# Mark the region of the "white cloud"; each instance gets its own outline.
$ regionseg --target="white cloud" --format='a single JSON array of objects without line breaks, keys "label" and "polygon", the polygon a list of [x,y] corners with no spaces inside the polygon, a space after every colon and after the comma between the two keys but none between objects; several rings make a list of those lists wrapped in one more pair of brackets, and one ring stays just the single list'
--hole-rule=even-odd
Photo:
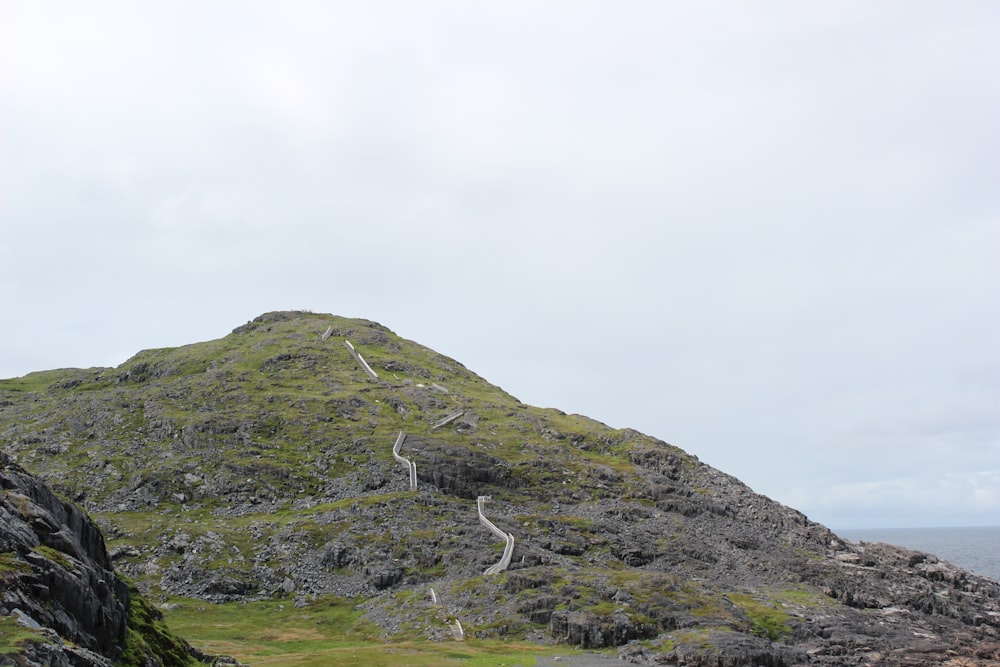
[{"label": "white cloud", "polygon": [[964,473],[948,472],[935,473],[928,471],[920,476],[857,482],[836,483],[821,487],[799,488],[789,495],[790,501],[800,508],[807,508],[810,513],[830,516],[837,527],[893,527],[883,522],[897,520],[901,516],[906,516],[910,526],[953,525],[992,525],[1000,516],[1000,469]]},{"label": "white cloud", "polygon": [[[520,397],[655,434],[828,523],[841,503],[910,497],[931,469],[941,474],[926,484],[956,511],[983,512],[994,500],[981,476],[969,495],[940,480],[996,469],[1000,321],[994,308],[1000,207],[993,185],[1000,166],[997,28],[1000,14],[992,3],[824,3],[752,8],[736,3],[449,3],[343,5],[319,2],[36,5],[0,0],[1,73],[0,305],[12,326],[0,327],[0,376],[56,366],[105,363],[122,351],[214,338],[267,309],[294,307],[368,317],[450,355]],[[898,521],[913,522],[902,502],[891,506]]]}]

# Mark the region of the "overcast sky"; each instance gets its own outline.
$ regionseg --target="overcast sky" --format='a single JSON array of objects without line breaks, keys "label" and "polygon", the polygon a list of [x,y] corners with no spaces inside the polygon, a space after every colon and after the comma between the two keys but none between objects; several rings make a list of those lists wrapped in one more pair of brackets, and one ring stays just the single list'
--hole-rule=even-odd
[{"label": "overcast sky", "polygon": [[992,0],[787,2],[288,2],[38,2],[0,1],[0,378],[60,367],[116,366],[139,350],[216,339],[267,310],[302,309],[370,319],[453,358],[528,403],[574,412],[657,436],[833,528],[1000,524],[1000,5]]}]

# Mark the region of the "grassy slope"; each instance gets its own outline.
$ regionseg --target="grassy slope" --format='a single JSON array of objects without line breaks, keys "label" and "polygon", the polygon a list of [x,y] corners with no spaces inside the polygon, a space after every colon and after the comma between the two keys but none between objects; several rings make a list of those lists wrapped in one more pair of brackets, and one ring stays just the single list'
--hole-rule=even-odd
[{"label": "grassy slope", "polygon": [[231,655],[251,664],[275,667],[342,665],[368,666],[397,665],[405,658],[405,664],[416,666],[426,665],[459,664],[469,667],[495,667],[518,664],[529,667],[538,655],[568,654],[565,648],[558,650],[529,643],[470,639],[464,642],[441,642],[388,640],[379,628],[365,621],[352,602],[334,598],[324,598],[304,608],[296,608],[288,601],[263,601],[244,604],[209,605],[197,600],[175,600],[165,615],[170,627],[196,645],[211,653]]},{"label": "grassy slope", "polygon": [[[572,575],[576,608],[612,613],[601,592],[613,579],[640,599],[654,586],[667,587],[670,599],[717,625],[747,624],[761,610],[739,597],[742,605],[721,603],[712,591],[639,572],[618,572],[623,567],[583,516],[558,516],[553,505],[612,495],[653,508],[629,455],[641,448],[669,449],[695,473],[696,459],[659,441],[628,430],[620,431],[581,416],[527,406],[450,359],[369,322],[308,313],[285,313],[263,317],[218,340],[175,348],[142,351],[118,368],[47,371],[0,382],[0,443],[69,497],[85,502],[109,533],[109,547],[132,546],[141,552],[122,561],[138,567],[154,558],[160,572],[184,558],[161,548],[171,534],[218,542],[213,566],[246,573],[260,543],[293,531],[318,548],[338,529],[327,517],[343,511],[405,512],[414,505],[402,471],[390,453],[399,430],[502,460],[521,486],[491,489],[495,506],[514,518],[528,539],[566,530],[588,542],[587,557]],[[430,656],[428,665],[450,655],[489,664],[494,651],[504,654],[508,643],[470,642],[464,645],[415,643],[386,646],[340,605],[321,597],[303,612],[289,610],[292,601],[251,603],[260,607],[185,605],[166,616],[170,625],[197,645],[250,659],[256,664],[290,664],[307,652],[331,651],[347,664],[360,651],[359,664],[379,664],[366,650],[384,656],[403,649]],[[374,460],[393,478],[389,485],[344,499],[322,500],[336,481],[345,480]],[[427,525],[452,525],[465,500],[441,496],[419,516]],[[431,426],[456,408],[474,412],[479,420],[474,434]],[[145,504],[123,511],[113,505],[124,488],[150,490]],[[378,382],[368,379],[342,345],[348,338],[380,376]],[[488,603],[497,584],[472,577],[465,586],[471,600],[477,594]],[[244,629],[256,622],[276,630],[266,641],[250,640]],[[433,578],[442,574],[439,562],[413,565],[414,577]],[[198,495],[199,484],[227,483],[226,496]],[[383,529],[375,522],[364,537],[394,549]],[[228,508],[242,497],[261,503],[259,513],[245,507],[235,515]],[[764,632],[781,631],[780,617],[771,615],[756,625]],[[166,596],[154,574],[139,583],[151,594]],[[601,480],[600,469],[616,479],[611,489]],[[420,453],[404,447],[404,454],[423,464]],[[278,604],[287,605],[279,623],[274,614]],[[431,382],[446,387],[448,394],[430,389]],[[335,332],[325,341],[320,336],[331,325]]]},{"label": "grassy slope", "polygon": [[[323,507],[295,510],[291,499],[319,495],[325,486],[373,456],[395,471],[390,448],[398,431],[432,436],[439,442],[468,448],[471,439],[451,429],[430,430],[436,421],[456,408],[474,411],[480,420],[473,442],[477,450],[508,463],[512,475],[524,480],[523,491],[493,489],[497,502],[536,501],[539,487],[558,485],[553,497],[567,497],[586,483],[595,463],[627,470],[627,457],[613,430],[587,418],[526,406],[452,360],[363,322],[301,313],[293,319],[258,325],[223,339],[171,349],[142,351],[117,369],[52,371],[0,382],[0,399],[19,400],[17,419],[0,425],[3,440],[20,447],[20,463],[36,469],[63,493],[88,505],[111,532],[110,546],[121,542],[150,547],[169,529],[199,535],[216,532],[245,557],[250,556],[244,528],[255,522],[301,530],[323,539],[329,529],[311,520]],[[279,508],[267,506],[260,516],[224,517],[218,510],[233,498],[202,498],[187,504],[175,501],[173,493],[192,495],[183,475],[239,477],[242,472],[252,476],[258,495],[278,498]],[[131,485],[157,486],[157,513],[144,506],[132,512],[98,510],[113,489]],[[371,383],[341,345],[349,337],[383,378]],[[414,386],[433,382],[449,388],[448,395],[419,390]],[[322,342],[318,335],[332,322],[339,335]],[[380,490],[386,500],[407,497],[403,486],[399,492]],[[589,448],[573,446],[574,438],[588,441]],[[553,455],[560,461],[558,470],[550,466]],[[345,506],[365,499],[343,500]]]}]

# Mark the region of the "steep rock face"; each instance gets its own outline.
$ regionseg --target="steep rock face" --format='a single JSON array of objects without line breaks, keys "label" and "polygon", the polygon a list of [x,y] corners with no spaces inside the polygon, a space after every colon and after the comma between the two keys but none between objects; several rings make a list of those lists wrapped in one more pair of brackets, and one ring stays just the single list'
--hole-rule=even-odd
[{"label": "steep rock face", "polygon": [[411,437],[407,445],[421,452],[424,465],[418,467],[418,478],[423,482],[431,484],[445,493],[459,497],[474,500],[485,488],[516,488],[519,481],[511,476],[499,460],[482,453],[416,437]]},{"label": "steep rock face", "polygon": [[193,658],[185,655],[189,647],[180,643],[181,659],[170,661],[145,647],[135,647],[127,657],[130,612],[134,599],[127,584],[115,575],[100,529],[78,508],[61,500],[42,482],[11,462],[7,455],[0,451],[0,582],[2,589],[0,616],[26,630],[28,637],[18,645],[4,647],[0,664],[108,667],[112,664],[183,665],[193,663]]},{"label": "steep rock face", "polygon": [[125,646],[129,601],[129,588],[114,575],[101,533],[80,509],[58,499],[41,481],[12,465],[6,455],[0,453],[0,549],[8,569],[3,575],[4,589],[0,612],[6,615],[17,614],[29,626],[34,624],[54,630],[59,637],[85,650],[112,660],[120,658]]},{"label": "steep rock face", "polygon": [[[390,635],[416,632],[435,639],[452,635],[447,627],[427,621],[428,615],[460,618],[470,635],[560,641],[586,646],[619,646],[628,659],[647,663],[725,665],[843,664],[847,654],[874,664],[902,664],[904,655],[959,655],[995,641],[1000,627],[1000,587],[929,557],[840,540],[831,531],[663,441],[628,429],[614,429],[585,417],[528,406],[449,359],[370,322],[293,312],[264,314],[217,341],[140,353],[117,369],[54,371],[0,383],[0,444],[97,517],[108,537],[116,568],[152,588],[218,602],[288,596],[301,606],[328,593],[353,598]],[[489,520],[516,539],[508,569],[500,575],[485,575],[507,548],[477,517],[476,497],[490,495]],[[400,430],[407,434],[401,453],[417,466],[418,489],[391,452]],[[342,344],[347,339],[378,375],[369,376]],[[437,607],[427,604],[429,587],[436,591]]]}]

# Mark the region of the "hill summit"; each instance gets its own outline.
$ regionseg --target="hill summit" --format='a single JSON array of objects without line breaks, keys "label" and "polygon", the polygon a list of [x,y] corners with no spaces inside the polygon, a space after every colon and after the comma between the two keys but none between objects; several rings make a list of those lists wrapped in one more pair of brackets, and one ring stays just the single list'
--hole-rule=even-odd
[{"label": "hill summit", "polygon": [[996,657],[1000,627],[1000,585],[930,556],[886,545],[854,544],[660,439],[555,410],[528,406],[452,360],[372,322],[304,312],[275,312],[262,315],[215,341],[140,352],[117,368],[62,369],[0,381],[0,448],[63,495],[85,508],[101,526],[116,570],[130,576],[150,599],[193,598],[216,603],[279,597],[303,608],[331,595],[353,600],[389,639],[513,638],[616,650],[630,662],[653,664],[755,665],[934,664],[987,664]]}]

